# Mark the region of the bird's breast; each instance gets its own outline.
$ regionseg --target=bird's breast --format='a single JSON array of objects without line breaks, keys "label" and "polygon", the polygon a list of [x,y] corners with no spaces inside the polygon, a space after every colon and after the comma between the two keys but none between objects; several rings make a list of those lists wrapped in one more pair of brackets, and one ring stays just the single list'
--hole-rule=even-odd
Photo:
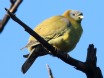
[{"label": "bird's breast", "polygon": [[74,49],[74,48],[79,40],[80,36],[79,38],[78,34],[76,34],[74,30],[69,31],[71,30],[67,30],[62,36],[58,38],[53,41],[54,43],[53,44],[55,47],[63,52],[69,52]]}]

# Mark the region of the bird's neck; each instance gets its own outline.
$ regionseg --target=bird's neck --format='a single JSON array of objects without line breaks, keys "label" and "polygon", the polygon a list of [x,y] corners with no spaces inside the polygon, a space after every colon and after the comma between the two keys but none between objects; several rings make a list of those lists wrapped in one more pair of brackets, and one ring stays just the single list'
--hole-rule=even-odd
[{"label": "bird's neck", "polygon": [[81,24],[81,23],[78,22],[72,19],[69,19],[70,23],[71,21],[72,26],[76,31],[77,33],[78,31],[79,35],[81,35],[83,31]]},{"label": "bird's neck", "polygon": [[77,28],[81,27],[81,23],[76,21],[72,19],[69,19],[69,20],[71,23],[73,27],[73,28],[77,29]]},{"label": "bird's neck", "polygon": [[80,35],[83,31],[82,26],[81,28],[81,23],[82,22],[76,21],[70,17],[68,15],[70,11],[66,11],[63,15],[64,17],[68,18],[74,29],[80,33]]}]

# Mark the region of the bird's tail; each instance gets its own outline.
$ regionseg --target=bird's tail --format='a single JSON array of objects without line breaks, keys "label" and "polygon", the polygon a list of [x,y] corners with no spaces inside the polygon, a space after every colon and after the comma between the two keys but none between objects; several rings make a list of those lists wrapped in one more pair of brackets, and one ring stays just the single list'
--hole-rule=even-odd
[{"label": "bird's tail", "polygon": [[21,69],[24,74],[25,74],[34,62],[35,61],[37,57],[42,56],[48,54],[48,51],[46,49],[45,50],[41,44],[40,44],[33,46],[31,49],[31,51],[29,55],[27,55],[23,56],[28,58],[27,59],[24,64],[23,64]]},{"label": "bird's tail", "polygon": [[35,54],[35,50],[31,50],[34,51],[30,54],[29,55],[27,59],[23,65],[22,66],[22,72],[25,74],[34,62],[38,56],[38,55]]}]

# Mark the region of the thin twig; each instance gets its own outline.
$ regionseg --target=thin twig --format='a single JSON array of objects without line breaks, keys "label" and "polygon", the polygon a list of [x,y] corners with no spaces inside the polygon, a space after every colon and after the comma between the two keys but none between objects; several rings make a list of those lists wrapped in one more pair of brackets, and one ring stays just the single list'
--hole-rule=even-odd
[{"label": "thin twig", "polygon": [[52,73],[51,69],[47,63],[46,66],[46,67],[48,71],[49,77],[50,78],[54,78]]},{"label": "thin twig", "polygon": [[9,11],[11,9],[17,0],[10,0],[11,5],[10,6]]},{"label": "thin twig", "polygon": [[[10,12],[14,13],[18,10],[17,9],[22,2],[24,0],[10,0],[11,4],[9,10]],[[1,21],[0,22],[0,33],[1,33],[8,22],[10,18],[7,13],[6,15],[5,13],[5,15]]]},{"label": "thin twig", "polygon": [[16,0],[15,4],[13,6],[9,11],[13,13],[17,11],[17,9],[22,2],[24,0]]}]

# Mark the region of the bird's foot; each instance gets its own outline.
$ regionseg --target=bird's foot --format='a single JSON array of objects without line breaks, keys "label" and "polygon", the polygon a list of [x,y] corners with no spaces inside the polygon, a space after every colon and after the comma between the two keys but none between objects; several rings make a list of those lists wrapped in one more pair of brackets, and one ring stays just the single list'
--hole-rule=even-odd
[{"label": "bird's foot", "polygon": [[25,54],[27,55],[23,55],[24,58],[28,58],[29,54]]}]

